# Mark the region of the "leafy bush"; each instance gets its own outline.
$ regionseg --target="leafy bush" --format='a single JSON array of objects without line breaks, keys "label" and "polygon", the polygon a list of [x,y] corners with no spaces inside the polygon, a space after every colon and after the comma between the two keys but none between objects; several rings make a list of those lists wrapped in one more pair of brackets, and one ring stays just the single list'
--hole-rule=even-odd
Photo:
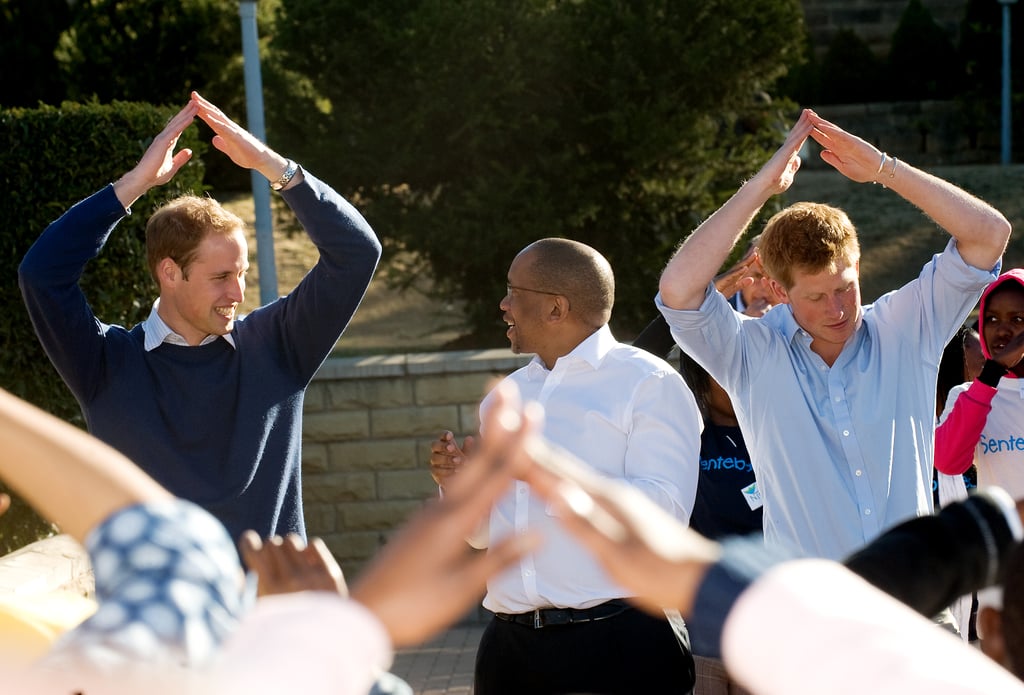
[{"label": "leafy bush", "polygon": [[471,3],[441,3],[425,0],[369,5],[358,0],[282,0],[271,45],[282,63],[312,81],[311,102],[287,110],[290,128],[277,127],[278,111],[268,110],[268,120],[279,140],[314,172],[356,195],[390,254],[409,249],[420,261],[389,278],[396,286],[409,286],[418,274],[430,273],[440,296],[468,301],[467,325],[497,345],[505,342],[498,307],[510,259],[528,243],[546,236],[566,236],[592,245],[608,258],[616,272],[618,290],[613,320],[624,336],[650,320],[660,271],[676,244],[767,158],[794,117],[791,107],[759,97],[798,55],[802,36],[800,4],[794,0],[673,0],[561,2],[542,0],[481,0]]},{"label": "leafy bush", "polygon": [[[0,140],[9,144],[0,153],[0,171],[4,171],[4,195],[0,197],[0,219],[7,220],[7,230],[0,238],[0,303],[9,308],[0,317],[0,340],[5,358],[0,362],[0,386],[69,422],[84,425],[79,408],[37,341],[17,285],[17,268],[26,251],[47,225],[73,204],[132,168],[175,110],[134,103],[115,103],[108,105],[67,103],[59,107],[0,110]],[[155,290],[145,263],[144,224],[157,204],[186,191],[201,192],[204,168],[199,156],[206,148],[196,137],[196,128],[190,128],[181,139],[180,146],[191,148],[197,155],[167,186],[144,197],[133,205],[132,214],[120,223],[100,257],[88,265],[81,283],[96,313],[105,322],[132,325],[147,316]],[[0,555],[31,541],[50,528],[19,503],[0,520]]]}]

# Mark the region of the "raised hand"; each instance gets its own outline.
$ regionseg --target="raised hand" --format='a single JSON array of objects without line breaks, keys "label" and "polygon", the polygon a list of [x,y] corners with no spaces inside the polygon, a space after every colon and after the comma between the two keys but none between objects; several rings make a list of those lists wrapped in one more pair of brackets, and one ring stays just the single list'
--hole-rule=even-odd
[{"label": "raised hand", "polygon": [[432,478],[443,490],[451,477],[459,470],[468,457],[472,456],[476,449],[476,439],[470,435],[466,437],[461,448],[457,445],[453,432],[445,431],[439,437],[431,443],[430,470]]},{"label": "raised hand", "polygon": [[349,594],[342,571],[322,540],[314,537],[307,545],[297,535],[291,534],[284,538],[275,535],[264,544],[256,532],[246,531],[238,542],[245,564],[258,575],[257,595],[262,596],[311,590],[333,592],[345,597]]},{"label": "raised hand", "polygon": [[790,188],[800,167],[801,162],[799,154],[808,136],[812,135],[814,128],[812,120],[813,111],[805,109],[788,134],[783,144],[764,165],[754,177],[767,196],[783,193]]},{"label": "raised hand", "polygon": [[370,610],[381,620],[396,646],[418,643],[458,618],[481,598],[487,578],[503,569],[537,546],[540,538],[531,534],[510,537],[483,552],[471,551],[464,540],[487,516],[496,500],[507,491],[512,479],[521,475],[530,462],[521,448],[523,437],[538,425],[534,419],[520,417],[511,405],[516,398],[502,386],[485,417],[488,432],[477,452],[449,482],[443,499],[431,501],[400,530],[361,574],[352,587],[351,596]]},{"label": "raised hand", "polygon": [[170,119],[165,127],[153,140],[136,166],[117,181],[114,185],[115,194],[126,209],[151,188],[169,182],[174,176],[192,157],[192,150],[186,149],[174,152],[182,132],[193,122],[199,108],[193,101],[189,103]]},{"label": "raised hand", "polygon": [[190,102],[196,106],[198,115],[215,133],[211,143],[216,148],[228,156],[238,166],[258,171],[271,181],[278,179],[287,166],[287,160],[275,152],[241,126],[225,115],[219,108],[196,92],[192,92]]},{"label": "raised hand", "polygon": [[814,128],[810,136],[823,148],[821,158],[845,176],[856,182],[875,182],[883,180],[884,176],[888,176],[889,166],[896,166],[895,160],[891,158],[884,160],[886,166],[882,172],[883,153],[870,143],[848,132],[808,110]]}]

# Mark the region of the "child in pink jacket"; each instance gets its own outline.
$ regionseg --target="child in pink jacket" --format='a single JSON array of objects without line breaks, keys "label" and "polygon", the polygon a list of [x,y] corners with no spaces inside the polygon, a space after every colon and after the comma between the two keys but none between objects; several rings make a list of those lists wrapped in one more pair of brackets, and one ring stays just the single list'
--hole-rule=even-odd
[{"label": "child in pink jacket", "polygon": [[1024,496],[1024,378],[1024,363],[1024,269],[1013,269],[999,276],[983,293],[979,307],[981,348],[986,360],[980,373],[972,382],[951,389],[935,437],[935,469],[950,475],[960,474],[977,462],[979,488],[995,485],[1002,487],[1016,500]]}]

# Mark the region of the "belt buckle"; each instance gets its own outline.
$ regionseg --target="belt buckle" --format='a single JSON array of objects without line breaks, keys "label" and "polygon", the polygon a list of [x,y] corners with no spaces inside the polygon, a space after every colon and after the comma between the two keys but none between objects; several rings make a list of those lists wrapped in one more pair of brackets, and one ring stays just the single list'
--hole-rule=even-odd
[{"label": "belt buckle", "polygon": [[538,608],[533,610],[533,629],[541,629],[544,625],[542,618],[541,609]]}]

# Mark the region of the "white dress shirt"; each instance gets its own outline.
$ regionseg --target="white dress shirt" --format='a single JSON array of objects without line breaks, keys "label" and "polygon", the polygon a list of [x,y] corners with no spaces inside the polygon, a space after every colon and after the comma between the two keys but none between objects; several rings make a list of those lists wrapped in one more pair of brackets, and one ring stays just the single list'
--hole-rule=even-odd
[{"label": "white dress shirt", "polygon": [[[571,452],[600,473],[636,486],[679,520],[687,524],[694,502],[698,475],[700,436],[703,425],[692,393],[673,366],[647,352],[616,341],[606,325],[561,357],[549,371],[538,357],[506,378],[517,385],[523,402],[538,401],[545,409],[544,435],[551,441]],[[518,565],[491,579],[483,605],[495,612],[521,613],[544,607],[586,608],[611,599],[629,596],[628,592],[611,581],[587,551],[564,531],[544,502],[521,480],[491,511],[489,529],[469,541],[476,547],[536,528],[544,538],[541,548],[523,558]],[[481,416],[489,407],[490,395],[480,405]]]}]

